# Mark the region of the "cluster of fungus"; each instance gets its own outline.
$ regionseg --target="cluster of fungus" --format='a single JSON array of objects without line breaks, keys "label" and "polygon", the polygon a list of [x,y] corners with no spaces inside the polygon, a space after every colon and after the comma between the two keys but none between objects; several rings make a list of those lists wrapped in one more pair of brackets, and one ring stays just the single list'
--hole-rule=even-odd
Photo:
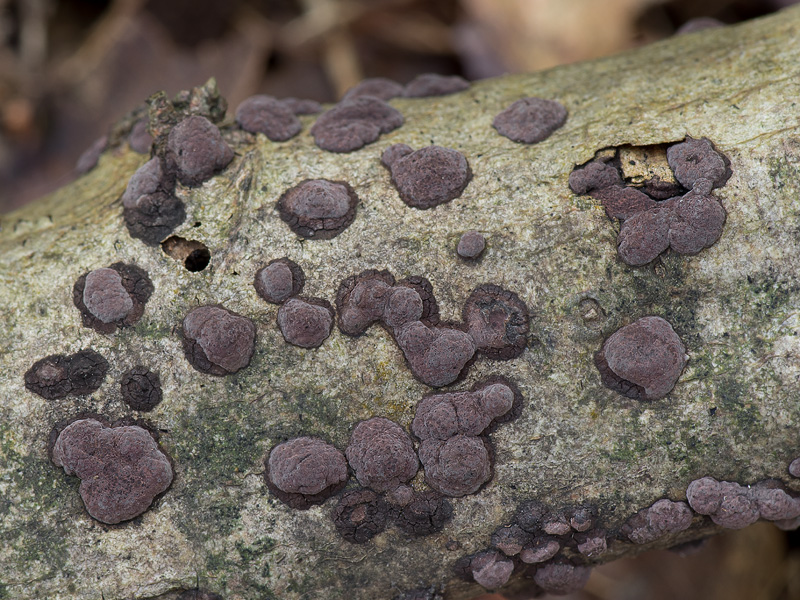
[{"label": "cluster of fungus", "polygon": [[666,150],[666,160],[675,178],[673,183],[656,175],[642,184],[641,188],[625,185],[617,158],[595,160],[573,171],[569,178],[570,189],[577,194],[588,194],[601,201],[609,218],[622,220],[616,249],[622,261],[631,266],[640,266],[649,263],[669,248],[679,254],[696,254],[714,244],[721,235],[727,214],[719,199],[711,193],[713,189],[723,186],[731,175],[729,161],[707,138],[695,139],[687,137],[685,141],[671,145]]},{"label": "cluster of fungus", "polygon": [[109,364],[104,357],[92,350],[83,350],[71,355],[50,355],[35,362],[25,374],[24,378],[26,389],[48,400],[60,399],[70,395],[78,396],[91,394],[101,387],[109,368]]},{"label": "cluster of fungus", "polygon": [[668,535],[674,534],[687,529],[691,526],[693,517],[692,512],[687,504],[681,501],[672,501],[668,499],[662,499],[657,501],[649,507],[639,511],[629,519],[625,523],[621,529],[622,534],[635,544],[646,544]]},{"label": "cluster of fungus", "polygon": [[73,302],[81,313],[83,325],[105,334],[113,333],[117,328],[134,325],[143,315],[145,305],[154,290],[153,285],[146,272],[137,266],[119,262],[104,268],[95,269],[79,277],[73,288]]}]

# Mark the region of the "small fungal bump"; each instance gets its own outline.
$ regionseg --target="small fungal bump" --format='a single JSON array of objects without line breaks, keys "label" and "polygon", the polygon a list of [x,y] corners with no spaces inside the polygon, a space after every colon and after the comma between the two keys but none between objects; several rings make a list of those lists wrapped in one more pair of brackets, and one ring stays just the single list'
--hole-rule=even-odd
[{"label": "small fungal bump", "polygon": [[133,300],[123,286],[121,276],[116,270],[108,268],[101,268],[90,272],[86,275],[82,301],[87,309],[98,319],[104,323],[108,323],[124,319],[133,309]]},{"label": "small fungal bump", "polygon": [[563,105],[556,101],[533,97],[529,97],[514,102],[505,110],[497,115],[493,121],[493,127],[502,135],[515,142],[531,144],[540,142],[547,138],[564,124],[567,118],[567,110]]},{"label": "small fungal bump", "polygon": [[403,125],[404,121],[402,114],[382,100],[371,96],[363,96],[344,101],[320,116],[310,130],[317,146],[326,151],[344,153],[353,151],[377,140],[381,134],[387,133]]},{"label": "small fungal bump", "polygon": [[529,543],[524,546],[520,553],[520,560],[527,564],[534,564],[546,562],[555,556],[561,550],[561,544],[557,538],[546,536],[538,536]]},{"label": "small fungal bump", "polygon": [[595,354],[594,361],[600,373],[603,385],[623,395],[633,399],[647,401],[664,398],[674,387],[687,361],[687,357],[685,347],[669,323],[660,317],[648,316],[639,319],[635,322],[619,329],[605,341],[600,351]]},{"label": "small fungal bump", "polygon": [[649,507],[638,512],[625,523],[621,531],[628,539],[636,544],[646,544],[654,541],[664,536],[686,530],[691,526],[693,514],[686,502],[676,502],[666,499],[662,499],[657,501]]},{"label": "small fungal bump", "polygon": [[344,455],[333,446],[317,438],[309,437],[298,437],[279,444],[272,449],[265,463],[265,477],[267,485],[271,492],[283,502],[295,509],[307,509],[316,504],[320,504],[343,488],[348,478],[347,463]]},{"label": "small fungal bump", "polygon": [[533,577],[536,584],[540,586],[545,592],[561,595],[580,590],[585,586],[589,578],[591,571],[589,567],[573,565],[564,561],[555,561],[539,567]]},{"label": "small fungal bump", "polygon": [[140,154],[149,154],[151,150],[153,139],[148,130],[148,118],[142,118],[135,123],[131,129],[128,139],[128,143],[133,151]]},{"label": "small fungal bump", "polygon": [[151,433],[139,426],[108,427],[96,419],[81,419],[72,422],[60,432],[51,451],[52,461],[69,475],[75,475],[81,479],[79,491],[88,513],[97,520],[110,525],[135,518],[147,510],[157,496],[165,492],[173,480],[173,470],[169,460],[158,446]]},{"label": "small fungal bump", "polygon": [[419,447],[419,457],[425,470],[426,482],[434,489],[447,496],[458,497],[473,494],[492,478],[492,457],[488,443],[484,438],[459,434],[445,441],[432,439],[424,440]]},{"label": "small fungal bump", "polygon": [[466,260],[476,260],[483,252],[486,246],[486,238],[479,232],[474,230],[470,230],[462,234],[457,245],[457,255]]},{"label": "small fungal bump", "polygon": [[570,188],[575,194],[583,195],[608,188],[623,186],[623,182],[618,169],[608,162],[599,160],[594,160],[581,167],[577,167],[569,174],[568,183]]},{"label": "small fungal bump", "polygon": [[520,554],[523,548],[532,542],[533,536],[516,524],[500,527],[492,534],[491,541],[492,546],[500,550],[507,556],[511,557]]},{"label": "small fungal bump", "polygon": [[425,305],[419,293],[414,287],[402,285],[399,285],[394,287],[387,296],[382,318],[385,325],[391,329],[394,329],[408,323],[421,320],[425,309]]},{"label": "small fungal bump", "polygon": [[486,550],[471,557],[468,568],[473,580],[484,588],[491,590],[500,588],[508,582],[515,566],[512,561],[496,550]]},{"label": "small fungal bump", "polygon": [[365,543],[384,530],[389,514],[388,506],[380,496],[371,490],[360,489],[347,492],[341,496],[338,503],[331,513],[331,517],[338,532],[347,541],[353,543]]},{"label": "small fungal bump", "polygon": [[667,160],[674,173],[677,180],[685,187],[691,190],[699,180],[705,179],[711,182],[712,189],[723,186],[731,175],[729,163],[715,148],[709,139],[705,138],[695,139],[687,136],[686,141],[670,146],[667,150]]},{"label": "small fungal bump", "polygon": [[509,360],[520,356],[526,348],[529,329],[529,314],[526,304],[514,293],[492,284],[484,284],[474,289],[464,304],[462,316],[470,336],[474,339],[478,351],[492,359]]},{"label": "small fungal bump", "polygon": [[450,95],[467,89],[471,86],[468,80],[456,75],[448,76],[432,73],[426,73],[417,76],[405,86],[403,93],[405,97],[417,98]]},{"label": "small fungal bump", "polygon": [[185,205],[174,194],[174,174],[166,169],[161,159],[154,157],[137,170],[131,178],[122,197],[123,211],[123,218],[129,233],[134,238],[140,240],[149,246],[156,246],[186,219]]},{"label": "small fungal bump", "polygon": [[571,532],[571,527],[565,514],[552,514],[544,516],[541,527],[544,532],[549,535],[560,536],[566,535]]},{"label": "small fungal bump", "polygon": [[91,394],[101,386],[110,367],[106,359],[93,350],[83,350],[71,355],[51,355],[36,361],[24,375],[25,387],[30,391],[46,399],[51,400],[63,398],[69,395],[78,396]]},{"label": "small fungal bump", "polygon": [[392,184],[396,187],[402,200],[410,207],[422,210],[429,209],[450,201],[461,196],[472,177],[472,172],[465,156],[456,150],[433,145],[408,153],[408,147],[404,145],[398,150],[391,146],[382,154],[382,162],[390,171]]},{"label": "small fungal bump", "polygon": [[287,258],[283,257],[271,261],[265,266],[256,271],[254,278],[254,287],[259,296],[269,303],[280,304],[301,292],[305,283],[305,275],[301,267],[296,263]]},{"label": "small fungal bump", "polygon": [[599,556],[607,551],[607,538],[605,532],[601,530],[592,530],[587,532],[575,534],[574,538],[577,544],[578,551],[585,556],[592,558]]},{"label": "small fungal bump", "polygon": [[248,365],[253,355],[255,347],[256,327],[251,320],[225,308],[220,305],[206,305],[194,309],[185,316],[182,326],[182,334],[184,353],[190,364],[198,371],[212,375],[221,376],[235,373]]},{"label": "small fungal bump", "polygon": [[346,457],[360,484],[377,492],[389,492],[410,481],[417,474],[419,463],[410,436],[397,424],[383,417],[374,417],[358,424],[351,435],[346,451]]},{"label": "small fungal bump", "polygon": [[741,529],[757,521],[760,517],[759,506],[749,489],[733,482],[718,481],[710,477],[704,477],[689,484],[686,492],[688,503],[695,512],[710,516],[713,522],[723,527],[731,529]]},{"label": "small fungal bump", "polygon": [[261,133],[274,142],[281,142],[290,139],[298,134],[301,130],[302,126],[291,106],[282,101],[268,95],[255,95],[244,100],[237,108],[235,115],[236,122],[243,129],[251,133]]},{"label": "small fungal bump", "polygon": [[800,458],[795,458],[790,464],[788,468],[789,474],[794,477],[800,478]]},{"label": "small fungal bump", "polygon": [[644,211],[658,207],[658,203],[646,194],[636,188],[628,187],[614,186],[593,191],[591,195],[602,203],[608,217],[612,219],[617,219],[626,220]]},{"label": "small fungal bump", "polygon": [[183,184],[189,186],[198,186],[226,167],[233,160],[234,152],[223,139],[218,128],[205,117],[194,115],[185,119],[173,127],[168,136],[166,148],[166,155],[167,163],[175,168],[178,180]]},{"label": "small fungal bump", "polygon": [[204,270],[210,262],[211,258],[211,254],[206,245],[199,241],[193,240],[188,240],[179,236],[171,236],[161,243],[162,251],[175,260],[180,261],[189,272],[198,272]]},{"label": "small fungal bump", "polygon": [[102,136],[94,141],[80,156],[75,166],[75,173],[79,175],[85,174],[92,170],[97,164],[101,155],[108,146],[108,136]]},{"label": "small fungal bump", "polygon": [[73,287],[73,302],[81,314],[83,325],[105,334],[113,333],[116,329],[136,324],[143,314],[145,305],[155,289],[146,272],[138,266],[119,262],[105,268],[96,269],[79,277]]},{"label": "small fungal bump", "polygon": [[159,375],[144,366],[139,365],[125,372],[121,377],[120,384],[122,399],[134,410],[145,412],[153,410],[163,399]]},{"label": "small fungal bump", "polygon": [[306,239],[331,239],[337,236],[351,224],[355,218],[356,206],[359,200],[355,192],[348,183],[341,181],[330,181],[323,178],[303,181],[286,191],[279,199],[276,206],[282,220],[287,223],[293,232]]},{"label": "small fungal bump", "polygon": [[335,314],[329,302],[323,299],[313,298],[292,297],[281,305],[277,314],[277,324],[286,342],[304,348],[317,348],[326,340],[332,331]]},{"label": "small fungal bump", "polygon": [[381,77],[369,78],[363,80],[348,90],[342,98],[342,102],[366,96],[374,97],[384,101],[404,95],[404,89],[402,85],[390,79]]}]

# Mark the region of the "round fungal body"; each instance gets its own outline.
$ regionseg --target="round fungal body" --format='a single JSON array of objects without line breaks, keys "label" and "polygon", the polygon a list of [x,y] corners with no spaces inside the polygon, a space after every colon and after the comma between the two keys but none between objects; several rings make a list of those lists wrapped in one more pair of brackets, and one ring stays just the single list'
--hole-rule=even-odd
[{"label": "round fungal body", "polygon": [[404,87],[403,96],[416,98],[447,95],[459,92],[469,88],[471,83],[458,75],[448,76],[432,73],[426,73],[416,77]]},{"label": "round fungal body", "polygon": [[360,489],[347,492],[341,496],[338,503],[331,513],[331,517],[338,532],[346,540],[352,543],[363,543],[368,541],[385,529],[389,512],[388,507],[381,497],[371,490]]},{"label": "round fungal body", "polygon": [[343,101],[333,108],[320,116],[310,130],[317,146],[324,150],[335,152],[351,152],[377,140],[381,134],[389,132],[401,126],[404,121],[402,115],[395,109],[381,99],[370,96],[362,96]]},{"label": "round fungal body", "polygon": [[29,391],[49,400],[59,399],[71,395],[78,396],[91,394],[101,387],[110,366],[104,357],[92,350],[83,350],[71,355],[50,355],[34,363],[24,376],[25,386]]},{"label": "round fungal body", "polygon": [[447,496],[459,497],[474,493],[485,483],[492,478],[492,464],[490,452],[487,442],[481,437],[467,436],[458,434],[445,441],[432,439],[423,441],[419,449],[419,457],[424,467],[426,480],[432,488]]},{"label": "round fungal body", "polygon": [[286,342],[304,348],[318,348],[330,334],[332,330],[334,319],[334,312],[327,300],[310,298],[290,298],[278,309],[277,324]]},{"label": "round fungal body", "polygon": [[702,179],[710,181],[712,189],[724,185],[730,176],[728,166],[722,155],[716,151],[712,143],[707,138],[695,139],[688,136],[685,141],[671,146],[667,149],[667,160],[677,179],[686,189],[691,189]]},{"label": "round fungal body", "polygon": [[186,214],[184,204],[174,196],[175,176],[173,172],[167,170],[164,161],[158,157],[154,157],[137,170],[131,178],[122,197],[123,211],[123,218],[130,235],[150,246],[156,246],[169,236],[175,228],[185,220]]},{"label": "round fungal body", "polygon": [[272,141],[278,142],[287,140],[297,135],[303,127],[291,107],[282,101],[268,95],[257,95],[246,99],[237,108],[235,118],[240,127],[246,131],[253,133],[261,133],[265,135]]},{"label": "round fungal body", "polygon": [[548,137],[565,123],[567,118],[567,110],[563,105],[555,101],[533,97],[529,97],[514,102],[505,110],[497,115],[493,122],[493,127],[502,135],[516,142],[531,144],[540,142]]},{"label": "round fungal body", "polygon": [[308,239],[330,239],[337,236],[354,221],[358,198],[353,189],[346,182],[316,179],[304,181],[284,193],[276,205],[282,220],[286,222],[294,233]]},{"label": "round fungal body", "polygon": [[419,465],[410,437],[399,425],[383,417],[374,417],[358,424],[352,434],[346,452],[347,458],[360,484],[377,492],[388,492],[409,481],[416,475]]},{"label": "round fungal body", "polygon": [[94,329],[102,333],[113,333],[118,328],[135,324],[142,316],[145,304],[155,289],[146,272],[137,266],[123,263],[115,263],[109,267],[93,270],[81,276],[76,282],[73,288],[73,302],[81,313],[83,325]]},{"label": "round fungal body", "polygon": [[200,306],[189,312],[183,320],[183,344],[185,356],[191,365],[200,372],[221,376],[235,373],[248,365],[255,349],[256,328],[252,321],[219,305]]},{"label": "round fungal body", "polygon": [[287,258],[281,258],[272,261],[267,265],[256,272],[254,278],[254,287],[261,298],[270,303],[280,304],[301,292],[305,283],[305,276],[301,267]]},{"label": "round fungal body", "polygon": [[481,233],[471,230],[462,234],[457,245],[457,252],[458,256],[467,260],[475,260],[480,257],[484,250],[486,245],[485,237]]},{"label": "round fungal body", "polygon": [[122,398],[132,409],[144,412],[153,410],[163,399],[159,375],[143,366],[137,366],[122,375],[120,383]]},{"label": "round fungal body", "polygon": [[342,102],[365,96],[369,96],[375,98],[385,101],[403,95],[404,89],[402,85],[388,78],[377,77],[375,78],[368,78],[363,80],[348,90],[342,98]]},{"label": "round fungal body", "polygon": [[553,562],[539,567],[534,575],[534,582],[548,593],[562,595],[582,589],[586,584],[589,578],[591,571],[590,567],[579,566],[575,566],[571,564],[559,562]]},{"label": "round fungal body", "polygon": [[211,178],[214,174],[223,169],[232,161],[234,155],[233,151],[222,138],[219,129],[205,117],[194,115],[185,119],[173,127],[168,136],[166,154],[168,164],[174,167],[178,179],[183,185],[196,186]]},{"label": "round fungal body", "polygon": [[663,398],[671,391],[678,379],[687,361],[686,351],[681,341],[668,322],[659,317],[650,316],[642,318],[620,329],[606,340],[602,348],[595,356],[595,362],[605,386],[628,397],[639,400],[655,400]]}]

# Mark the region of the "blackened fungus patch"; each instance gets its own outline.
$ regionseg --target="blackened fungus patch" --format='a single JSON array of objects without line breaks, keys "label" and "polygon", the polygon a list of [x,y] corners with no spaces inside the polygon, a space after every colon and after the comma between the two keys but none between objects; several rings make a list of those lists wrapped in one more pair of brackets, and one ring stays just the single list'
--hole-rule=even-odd
[{"label": "blackened fungus patch", "polygon": [[419,75],[406,85],[403,92],[403,96],[417,98],[421,97],[442,96],[456,93],[467,89],[471,86],[468,80],[456,75],[448,76],[432,73],[428,73]]},{"label": "blackened fungus patch", "polygon": [[512,524],[507,526],[503,526],[495,530],[491,537],[491,542],[492,546],[498,549],[508,556],[516,556],[528,545],[532,542],[533,538],[531,534],[523,529],[517,524]]},{"label": "blackened fungus patch", "polygon": [[556,560],[539,567],[533,577],[536,584],[548,593],[561,595],[580,590],[585,586],[591,572],[591,568],[584,566],[579,566],[560,560]]},{"label": "blackened fungus patch", "polygon": [[592,528],[595,522],[595,510],[591,507],[579,507],[573,511],[569,518],[570,527],[577,532],[584,532]]},{"label": "blackened fungus patch", "polygon": [[447,496],[458,497],[473,494],[491,479],[493,470],[491,450],[487,440],[481,437],[458,434],[444,441],[435,439],[425,439],[419,447],[419,456],[425,470],[426,482],[434,489]]},{"label": "blackened fungus patch", "polygon": [[671,391],[678,379],[687,361],[686,351],[681,341],[668,322],[659,317],[648,316],[618,330],[607,339],[600,350],[595,355],[594,360],[605,386],[626,396],[638,400],[655,400],[663,398]]},{"label": "blackened fungus patch", "polygon": [[382,100],[367,95],[342,102],[320,116],[310,130],[317,146],[324,150],[335,152],[351,152],[377,140],[381,134],[389,132],[401,126],[404,121],[402,114]]},{"label": "blackened fungus patch", "polygon": [[305,275],[301,267],[296,263],[287,258],[283,257],[271,261],[265,266],[256,271],[254,278],[254,287],[259,296],[266,301],[275,304],[280,304],[301,292],[305,283]]},{"label": "blackened fungus patch", "polygon": [[521,503],[515,515],[515,521],[526,531],[534,533],[538,530],[547,511],[543,504],[537,501],[531,500]]},{"label": "blackened fungus patch", "polygon": [[389,510],[388,506],[380,496],[371,490],[360,489],[347,492],[341,496],[338,503],[331,513],[332,519],[337,530],[344,539],[352,543],[363,543],[368,541],[385,529]]},{"label": "blackened fungus patch", "polygon": [[485,237],[479,232],[474,230],[470,230],[462,234],[457,245],[457,253],[459,257],[468,260],[477,260],[485,249],[486,243]]},{"label": "blackened fungus patch", "polygon": [[544,515],[541,525],[541,529],[548,535],[561,536],[567,535],[571,530],[567,516],[562,513],[551,513]]},{"label": "blackened fungus patch", "polygon": [[390,170],[392,183],[397,189],[401,198],[407,205],[421,210],[429,209],[457,198],[461,195],[472,177],[470,166],[463,154],[455,150],[433,145],[409,152],[409,146],[402,145],[399,150],[392,145],[382,154],[382,163]]},{"label": "blackened fungus patch", "polygon": [[272,449],[265,463],[265,476],[267,485],[271,492],[290,507],[297,509],[307,509],[316,504],[320,504],[343,488],[348,478],[346,458],[338,449],[320,439],[311,437],[298,437],[279,444]]},{"label": "blackened fungus patch", "polygon": [[574,536],[578,551],[586,557],[593,558],[605,553],[608,547],[606,532],[602,530],[588,530],[590,531],[576,533]]},{"label": "blackened fungus patch", "polygon": [[108,145],[108,136],[102,136],[93,142],[91,146],[84,151],[79,158],[75,166],[75,171],[77,175],[82,175],[92,170],[98,163],[100,155],[104,152]]},{"label": "blackened fungus patch", "polygon": [[282,220],[286,222],[294,233],[308,239],[330,239],[337,236],[354,221],[358,196],[347,182],[321,179],[304,180],[304,181],[286,191],[277,202],[277,208]]},{"label": "blackened fungus patch", "polygon": [[334,319],[334,312],[329,302],[323,299],[315,298],[292,297],[280,306],[277,315],[277,324],[286,342],[304,348],[318,348],[330,334],[332,330]]},{"label": "blackened fungus patch", "polygon": [[291,107],[282,101],[268,95],[256,95],[248,98],[241,103],[236,110],[235,118],[240,127],[246,131],[253,133],[263,133],[273,142],[285,141],[297,135],[303,127]]},{"label": "blackened fungus patch", "polygon": [[667,160],[674,173],[677,180],[688,189],[692,189],[700,179],[705,179],[711,182],[713,188],[724,186],[731,175],[729,164],[722,154],[717,152],[709,139],[705,138],[695,139],[687,136],[686,141],[670,146],[667,150]]},{"label": "blackened fungus patch", "polygon": [[170,462],[149,432],[138,426],[109,427],[94,419],[82,419],[73,422],[60,432],[52,449],[52,461],[69,475],[76,475],[81,479],[80,494],[88,513],[94,518],[104,523],[114,524],[135,518],[148,509],[156,496],[164,492],[172,482],[173,472]]},{"label": "blackened fungus patch", "polygon": [[198,272],[204,270],[210,262],[211,254],[206,245],[201,242],[194,240],[188,240],[179,236],[171,236],[162,242],[161,247],[165,254],[178,261],[183,263],[184,267],[191,272]]},{"label": "blackened fungus patch", "polygon": [[692,522],[692,513],[688,505],[684,502],[676,502],[665,499],[661,499],[649,507],[638,512],[623,525],[621,532],[631,541],[637,544],[646,544],[668,535],[688,529]]},{"label": "blackened fungus patch", "polygon": [[343,96],[342,101],[346,101],[361,97],[368,96],[386,101],[392,98],[402,96],[404,89],[402,85],[388,78],[376,77],[374,78],[368,78],[363,80],[348,90]]},{"label": "blackened fungus patch", "polygon": [[140,365],[129,370],[122,375],[120,383],[122,399],[134,410],[145,412],[153,410],[162,400],[162,391],[158,374]]},{"label": "blackened fungus patch", "polygon": [[423,492],[414,492],[410,501],[396,508],[393,519],[398,528],[411,535],[418,536],[430,535],[441,531],[446,523],[451,519],[453,512],[451,503],[433,490]]},{"label": "blackened fungus patch", "polygon": [[172,172],[167,171],[161,158],[154,157],[137,170],[131,178],[122,198],[124,220],[130,235],[150,246],[156,246],[184,221],[186,216],[185,208],[182,202],[174,196],[175,178]]},{"label": "blackened fungus patch", "polygon": [[83,325],[105,334],[113,333],[118,328],[134,325],[143,315],[145,305],[154,290],[154,286],[144,270],[135,265],[120,263],[113,263],[110,267],[93,270],[79,277],[73,287],[73,302],[81,313]]},{"label": "blackened fungus patch", "polygon": [[383,417],[374,417],[358,424],[351,435],[346,451],[348,461],[360,484],[377,492],[389,492],[408,482],[417,474],[419,463],[410,437],[399,425]]},{"label": "blackened fungus patch", "polygon": [[492,359],[507,360],[515,358],[522,354],[527,345],[527,335],[529,331],[529,317],[527,305],[514,293],[492,284],[485,284],[475,288],[464,304],[462,314],[469,333],[474,340],[478,351]]},{"label": "blackened fungus patch", "polygon": [[185,119],[173,127],[169,134],[166,149],[166,163],[176,170],[177,178],[182,184],[190,186],[198,186],[228,165],[234,157],[234,152],[223,139],[218,128],[205,117],[194,115]]},{"label": "blackened fungus patch", "polygon": [[235,373],[248,365],[255,349],[256,328],[251,320],[219,305],[208,305],[196,308],[189,312],[183,320],[182,335],[184,353],[190,364],[198,371],[212,375],[221,376]]},{"label": "blackened fungus patch", "polygon": [[78,396],[91,394],[101,386],[109,369],[109,363],[99,354],[92,350],[83,350],[71,355],[50,355],[34,363],[24,376],[25,385],[28,390],[46,399],[51,400],[62,398],[68,395]]},{"label": "blackened fungus patch", "polygon": [[505,110],[497,115],[493,121],[493,127],[502,135],[516,142],[531,144],[539,142],[547,138],[564,124],[567,118],[567,110],[563,105],[556,101],[533,97],[529,97],[514,102]]}]

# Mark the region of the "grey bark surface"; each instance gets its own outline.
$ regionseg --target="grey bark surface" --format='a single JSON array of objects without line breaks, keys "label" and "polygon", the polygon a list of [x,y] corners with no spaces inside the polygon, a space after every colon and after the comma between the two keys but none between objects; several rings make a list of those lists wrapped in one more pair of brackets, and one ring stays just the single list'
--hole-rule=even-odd
[{"label": "grey bark surface", "polygon": [[[206,243],[212,255],[210,267],[194,274],[161,251],[129,237],[122,220],[121,195],[131,174],[147,159],[125,147],[104,153],[95,169],[48,197],[0,220],[0,598],[171,598],[197,584],[228,599],[386,599],[412,588],[433,586],[453,599],[472,597],[482,588],[457,578],[452,567],[459,558],[488,547],[493,530],[511,521],[518,503],[535,498],[556,509],[590,503],[612,536],[631,515],[661,498],[684,500],[688,482],[706,475],[747,484],[774,477],[800,493],[800,482],[786,471],[800,448],[800,7],[746,24],[674,38],[620,56],[478,83],[453,97],[392,100],[406,124],[355,153],[334,155],[316,148],[308,132],[315,117],[303,117],[303,133],[286,143],[239,138],[232,165],[197,189],[178,189],[189,216],[175,234]],[[418,401],[432,390],[414,379],[391,336],[377,326],[355,339],[335,331],[318,350],[286,345],[275,323],[277,307],[262,302],[251,285],[256,268],[284,255],[304,267],[307,295],[333,300],[341,280],[368,268],[388,269],[398,278],[421,274],[431,280],[445,320],[460,320],[461,306],[475,285],[492,282],[517,293],[531,310],[531,335],[523,356],[506,362],[477,359],[465,379],[447,389],[465,389],[493,374],[516,381],[525,397],[522,415],[492,434],[496,455],[493,480],[477,494],[451,500],[454,517],[439,534],[415,539],[392,527],[362,546],[339,538],[329,516],[336,499],[306,511],[294,511],[269,494],[263,481],[263,459],[274,444],[296,435],[320,436],[343,450],[356,422],[383,415],[408,428]],[[729,215],[720,241],[695,257],[666,253],[648,267],[629,268],[615,255],[618,227],[590,197],[573,195],[566,182],[570,172],[603,148],[676,142],[687,136],[707,137],[730,158],[733,176],[717,193]],[[120,375],[140,363],[160,372],[165,401],[143,418],[161,432],[161,445],[174,460],[175,482],[147,512],[130,522],[107,527],[87,515],[78,493],[79,482],[48,461],[46,440],[55,424],[83,412],[101,413],[112,421],[138,417],[120,399]],[[638,403],[603,387],[591,357],[610,333],[644,315],[661,315],[673,325],[691,357],[674,390],[661,401]],[[392,143],[446,146],[464,152],[475,175],[460,199],[420,212],[403,205],[379,161],[382,151]],[[195,306],[217,302],[256,321],[256,352],[248,369],[222,379],[198,373],[184,358],[178,331],[183,316]],[[141,321],[110,336],[83,327],[72,299],[73,282],[83,273],[119,261],[138,264],[156,285]],[[274,205],[283,191],[309,177],[349,181],[361,199],[353,225],[331,241],[302,241],[280,220]],[[49,401],[26,391],[22,375],[40,357],[89,348],[101,353],[112,366],[103,386],[93,395]],[[510,142],[491,127],[492,118],[512,102],[527,95],[557,99],[570,111],[566,124],[545,141],[531,146]],[[710,535],[720,529],[697,514],[690,530],[642,547],[614,538],[597,563]],[[477,264],[464,263],[454,252],[461,234],[472,228],[485,234],[488,246]],[[586,298],[601,310],[585,320]],[[509,590],[527,585],[515,576]]]}]

